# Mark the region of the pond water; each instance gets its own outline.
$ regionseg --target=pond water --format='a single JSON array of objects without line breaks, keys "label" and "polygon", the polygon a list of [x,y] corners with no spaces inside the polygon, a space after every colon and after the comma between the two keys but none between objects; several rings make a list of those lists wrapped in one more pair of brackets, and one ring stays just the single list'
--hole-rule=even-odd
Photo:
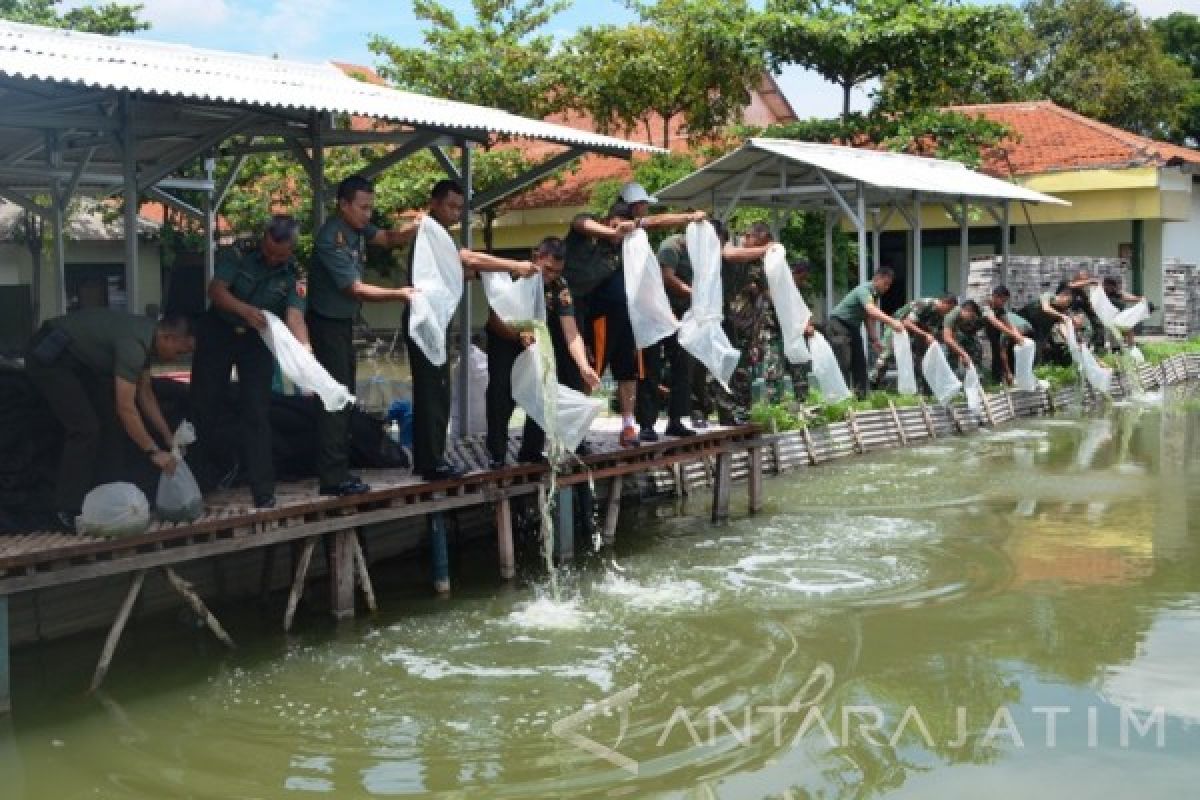
[{"label": "pond water", "polygon": [[1106,797],[1173,798],[1193,795],[1200,770],[1200,412],[1176,396],[1159,407],[1119,407],[1102,416],[1027,421],[990,433],[850,460],[768,481],[766,511],[750,517],[739,510],[728,524],[710,525],[706,497],[626,507],[616,549],[562,574],[561,598],[553,601],[533,583],[501,586],[486,542],[459,558],[453,598],[430,599],[423,564],[386,566],[375,575],[385,613],[336,630],[311,611],[292,638],[273,632],[279,616],[247,608],[220,612],[242,648],[230,655],[173,620],[138,623],[122,644],[103,695],[82,695],[100,640],[88,637],[17,654],[15,715],[0,721],[0,782],[3,798],[190,797],[823,798]]}]

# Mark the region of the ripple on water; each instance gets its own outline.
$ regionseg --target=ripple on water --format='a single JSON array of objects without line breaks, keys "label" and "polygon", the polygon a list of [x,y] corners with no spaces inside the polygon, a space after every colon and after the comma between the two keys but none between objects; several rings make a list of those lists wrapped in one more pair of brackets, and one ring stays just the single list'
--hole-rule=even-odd
[{"label": "ripple on water", "polygon": [[603,580],[592,586],[595,592],[617,600],[625,607],[641,610],[661,610],[695,608],[703,606],[711,600],[712,593],[696,580],[684,580],[668,577],[659,579],[650,585],[609,571]]}]

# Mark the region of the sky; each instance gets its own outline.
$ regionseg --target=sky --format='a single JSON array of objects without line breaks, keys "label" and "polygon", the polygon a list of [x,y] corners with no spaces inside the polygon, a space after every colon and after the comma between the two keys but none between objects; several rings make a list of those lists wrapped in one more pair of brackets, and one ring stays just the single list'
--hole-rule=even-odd
[{"label": "sky", "polygon": [[[421,28],[412,15],[410,0],[140,0],[144,6],[143,16],[153,26],[139,37],[211,48],[315,62],[333,60],[374,66],[376,59],[367,48],[368,36],[377,33],[403,45],[415,46],[421,44]],[[841,89],[810,71],[790,66],[777,79],[799,117],[832,117],[841,113]],[[634,16],[620,0],[575,0],[572,7],[551,20],[546,30],[561,38],[584,26],[633,21]],[[1200,0],[1134,0],[1133,4],[1147,17],[1165,16],[1173,11],[1200,13]],[[852,95],[852,109],[865,110],[869,105],[868,89],[858,87]],[[471,7],[470,0],[441,0],[463,19]],[[94,4],[95,0],[74,0],[63,5]]]}]

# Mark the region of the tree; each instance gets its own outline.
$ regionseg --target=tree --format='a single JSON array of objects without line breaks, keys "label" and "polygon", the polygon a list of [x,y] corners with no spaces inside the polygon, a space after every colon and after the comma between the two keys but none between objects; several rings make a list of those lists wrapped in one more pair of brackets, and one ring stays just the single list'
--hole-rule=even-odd
[{"label": "tree", "polygon": [[1135,9],[1122,0],[1027,0],[1022,9],[1033,36],[1026,40],[1030,48],[1016,52],[1015,63],[1021,79],[1035,96],[1046,97],[1079,113],[1144,135],[1162,137],[1179,126],[1191,74],[1188,68],[1166,55],[1156,36]]},{"label": "tree", "polygon": [[567,0],[471,0],[475,21],[474,26],[461,24],[451,9],[434,0],[413,0],[414,17],[427,23],[422,47],[403,47],[380,35],[370,36],[368,49],[388,60],[378,71],[397,87],[427,95],[498,108],[521,115],[539,117],[547,113],[550,90],[545,66],[553,46],[552,36],[537,32],[571,3]]},{"label": "tree", "polygon": [[99,6],[83,6],[62,12],[58,7],[62,5],[62,0],[0,0],[0,18],[17,22],[110,35],[133,32],[150,28],[148,23],[138,18],[143,8],[142,4],[130,5],[111,3]]},{"label": "tree", "polygon": [[[672,121],[682,119],[691,140],[707,137],[737,119],[761,79],[766,63],[753,24],[756,17],[744,0],[661,0],[633,5],[642,18],[638,25],[586,27],[564,42],[550,66],[554,79],[556,104],[560,108],[586,112],[601,131],[626,134],[641,129],[649,142],[668,147]],[[658,131],[652,128],[657,117]]]},{"label": "tree", "polygon": [[843,117],[849,117],[851,92],[856,86],[898,70],[908,70],[920,76],[941,75],[945,69],[972,61],[974,50],[1006,22],[1011,12],[1001,7],[962,5],[942,0],[768,0],[760,25],[773,68],[794,63],[814,70],[843,89]]},{"label": "tree", "polygon": [[1200,17],[1176,11],[1167,17],[1153,20],[1150,24],[1164,52],[1191,71],[1191,79],[1188,83],[1179,121],[1170,132],[1170,138],[1181,143],[1190,143],[1194,146],[1200,146]]}]

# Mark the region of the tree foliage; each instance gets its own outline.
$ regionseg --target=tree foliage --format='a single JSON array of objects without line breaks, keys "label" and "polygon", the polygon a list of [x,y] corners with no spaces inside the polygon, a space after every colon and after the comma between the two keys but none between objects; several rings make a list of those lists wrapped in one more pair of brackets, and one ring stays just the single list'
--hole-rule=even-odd
[{"label": "tree foliage", "polygon": [[129,5],[112,3],[96,6],[83,6],[62,11],[62,0],[0,0],[0,19],[38,25],[111,35],[149,29],[149,24],[139,18],[143,4]]},{"label": "tree foliage", "polygon": [[378,71],[397,87],[424,94],[507,110],[519,114],[538,117],[547,113],[550,89],[548,72],[544,68],[554,43],[551,35],[538,33],[555,15],[570,5],[569,0],[471,0],[475,24],[461,22],[450,8],[434,0],[413,0],[414,17],[427,24],[421,47],[401,47],[382,35],[370,36],[368,48],[388,61]]},{"label": "tree foliage", "polygon": [[[908,71],[924,80],[940,80],[945,70],[976,59],[977,50],[990,44],[989,38],[1010,19],[1011,11],[1001,6],[959,5],[948,0],[768,0],[760,25],[773,68],[793,63],[814,70],[843,90],[843,116],[849,115],[851,91],[857,86],[895,71]],[[924,102],[914,96],[912,103]],[[924,89],[924,83],[911,89]]]},{"label": "tree foliage", "polygon": [[648,141],[668,147],[672,120],[681,119],[691,140],[701,139],[736,121],[762,77],[765,61],[752,24],[755,16],[745,0],[659,0],[655,3],[634,3],[642,21],[635,25],[585,27],[563,43],[549,67],[554,79],[556,105],[560,108],[586,112],[601,131],[628,135],[644,133]]},{"label": "tree foliage", "polygon": [[1181,143],[1189,143],[1193,146],[1200,146],[1200,17],[1176,11],[1167,17],[1153,20],[1150,24],[1166,54],[1191,71],[1191,79],[1187,84],[1179,119],[1170,133],[1170,138]]}]

